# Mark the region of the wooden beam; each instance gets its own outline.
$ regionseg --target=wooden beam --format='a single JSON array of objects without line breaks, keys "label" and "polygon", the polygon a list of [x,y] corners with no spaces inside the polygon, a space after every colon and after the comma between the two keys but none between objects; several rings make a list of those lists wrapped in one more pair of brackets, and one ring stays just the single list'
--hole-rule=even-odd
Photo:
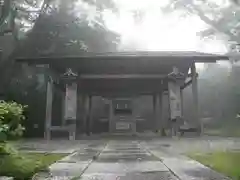
[{"label": "wooden beam", "polygon": [[[189,75],[188,73],[186,77],[192,77],[192,76],[191,72]],[[196,71],[196,77],[200,76],[199,75]]]},{"label": "wooden beam", "polygon": [[184,84],[181,88],[182,90],[191,84],[192,84],[192,79],[187,82],[185,83]]},{"label": "wooden beam", "polygon": [[82,74],[78,76],[80,77],[78,78],[85,79],[162,79],[167,77],[167,75],[155,74],[146,74],[148,75],[140,74]]}]

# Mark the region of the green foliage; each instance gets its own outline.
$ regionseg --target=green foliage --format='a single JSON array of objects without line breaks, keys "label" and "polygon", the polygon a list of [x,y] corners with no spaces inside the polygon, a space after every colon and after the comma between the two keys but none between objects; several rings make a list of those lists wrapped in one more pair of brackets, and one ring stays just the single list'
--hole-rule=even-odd
[{"label": "green foliage", "polygon": [[9,138],[16,138],[22,136],[24,129],[23,125],[22,127],[22,122],[25,118],[24,114],[23,116],[24,109],[27,107],[15,102],[9,102],[1,101],[0,104],[0,142],[3,141],[7,140]]},{"label": "green foliage", "polygon": [[2,147],[2,149],[0,145],[0,150],[1,148],[3,152],[8,152],[5,154],[0,155],[0,176],[5,176],[14,177],[14,179],[20,180],[24,180],[29,179],[36,173],[39,171],[48,168],[42,162],[36,159],[32,159],[26,156],[24,156],[18,153],[12,148],[8,146],[3,145]]},{"label": "green foliage", "polygon": [[7,143],[0,143],[0,158],[2,154],[3,155],[16,154],[18,154],[18,150],[17,152],[14,147],[13,147]]},{"label": "green foliage", "polygon": [[2,143],[1,145],[0,143],[0,176],[5,176],[14,177],[15,180],[24,180],[29,179],[35,174],[40,171],[48,171],[48,166],[58,160],[64,157],[67,154],[50,154],[30,153],[20,153],[13,148],[13,147],[6,143]]},{"label": "green foliage", "polygon": [[9,177],[13,177],[16,179],[22,180],[29,179],[36,173],[40,170],[41,170],[41,165],[37,160],[37,162],[26,158],[21,156],[11,155],[9,155],[2,159],[2,165],[0,164],[1,166],[0,175],[9,176]]},{"label": "green foliage", "polygon": [[[79,4],[74,0],[68,1],[61,0],[55,8],[49,8],[47,13],[42,13],[36,20],[32,29],[27,35],[25,40],[21,42],[21,44],[17,50],[17,54],[24,55],[34,56],[43,55],[51,56],[52,55],[76,55],[81,54],[85,52],[112,52],[117,50],[117,45],[119,41],[119,35],[111,30],[107,27],[103,17],[102,12],[107,9],[111,9],[110,4],[106,0],[100,3],[93,2],[89,1],[84,1]],[[89,8],[99,9],[96,13],[92,13]],[[49,6],[50,7],[53,5],[50,1]],[[79,12],[81,12],[82,16],[79,16]],[[37,41],[37,44],[33,43]],[[103,5],[105,7],[103,10]]]}]

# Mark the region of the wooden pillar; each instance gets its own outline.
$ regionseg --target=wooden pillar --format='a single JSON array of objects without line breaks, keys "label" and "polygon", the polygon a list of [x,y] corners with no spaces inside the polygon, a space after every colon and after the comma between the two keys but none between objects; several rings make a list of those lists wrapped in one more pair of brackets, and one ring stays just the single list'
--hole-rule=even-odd
[{"label": "wooden pillar", "polygon": [[50,77],[49,80],[47,84],[46,99],[46,107],[45,124],[45,134],[44,132],[45,139],[50,140],[51,138],[51,132],[52,116],[52,109],[53,93],[53,81]]},{"label": "wooden pillar", "polygon": [[92,121],[91,116],[92,118],[91,114],[92,104],[92,97],[90,96],[88,96],[88,100],[87,115],[87,120],[88,124],[87,122],[88,127],[87,125],[88,134],[91,134],[92,132]]},{"label": "wooden pillar", "polygon": [[157,131],[156,124],[157,124],[157,120],[156,107],[156,94],[153,94],[152,98],[153,96],[153,114],[154,118],[153,129],[155,131]]},{"label": "wooden pillar", "polygon": [[163,107],[164,109],[163,95],[164,95],[162,90],[159,95],[159,102],[160,106],[159,113],[160,114],[159,117],[159,129],[161,129],[161,134],[163,134],[163,130],[165,126],[163,112],[164,112]]},{"label": "wooden pillar", "polygon": [[80,92],[78,87],[77,102],[77,113],[76,128],[76,134],[78,134],[81,130],[81,129],[83,126],[82,121],[81,123],[82,119],[82,116],[83,112],[82,114],[83,99],[82,94],[81,96]]},{"label": "wooden pillar", "polygon": [[180,92],[181,102],[181,108],[182,118],[183,116],[183,90],[182,88]]},{"label": "wooden pillar", "polygon": [[91,131],[91,107],[92,107],[91,100],[92,100],[91,96],[87,95],[84,95],[84,103],[83,101],[84,105],[83,109],[84,113],[83,111],[84,116],[83,118],[84,124],[83,122],[84,126],[84,130],[86,135],[90,135]]},{"label": "wooden pillar", "polygon": [[82,120],[82,128],[81,128],[83,133],[86,134],[86,95],[84,94],[82,94],[82,104],[81,102],[82,106],[82,109],[81,107],[82,112],[82,116],[81,114]]},{"label": "wooden pillar", "polygon": [[169,95],[170,111],[171,126],[172,130],[172,135],[175,136],[176,136],[179,128],[181,124],[182,113],[181,106],[181,95],[180,86],[177,81],[173,80],[168,82]]},{"label": "wooden pillar", "polygon": [[194,62],[191,67],[192,82],[192,86],[193,102],[194,113],[195,123],[196,121],[199,125],[200,123],[201,131],[202,133],[202,124],[199,120],[199,112],[198,97],[198,91],[197,76],[196,67]]},{"label": "wooden pillar", "polygon": [[113,133],[113,122],[114,124],[113,119],[113,102],[110,98],[109,103],[109,132],[112,133]]},{"label": "wooden pillar", "polygon": [[158,92],[155,96],[155,101],[154,99],[155,103],[155,131],[156,131],[160,130],[161,122],[161,111],[160,113],[161,107],[161,94],[159,93]]},{"label": "wooden pillar", "polygon": [[83,117],[84,125],[84,131],[86,135],[89,135],[89,123],[88,119],[89,121],[88,117],[89,105],[89,96],[88,95],[84,95],[84,108],[83,106],[84,113],[83,111],[84,115],[84,119]]},{"label": "wooden pillar", "polygon": [[76,128],[77,110],[77,85],[75,82],[71,82],[66,84],[65,102],[65,123],[69,128],[69,139],[71,140],[75,140],[76,138]]},{"label": "wooden pillar", "polygon": [[136,135],[137,133],[137,127],[136,122],[137,124],[136,120],[137,112],[135,107],[134,109],[135,106],[134,105],[136,104],[136,100],[137,99],[133,98],[130,106],[132,107],[133,111],[132,112],[132,116],[131,125],[132,135]]},{"label": "wooden pillar", "polygon": [[61,100],[62,106],[62,110],[61,108],[62,114],[61,112],[62,116],[62,120],[61,118],[62,123],[60,124],[64,125],[65,123],[65,91],[63,91],[61,95],[62,101]]}]

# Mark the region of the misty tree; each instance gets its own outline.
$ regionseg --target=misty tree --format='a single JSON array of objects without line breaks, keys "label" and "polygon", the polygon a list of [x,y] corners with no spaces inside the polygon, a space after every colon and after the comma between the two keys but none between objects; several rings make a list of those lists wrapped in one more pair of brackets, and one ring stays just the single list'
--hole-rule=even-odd
[{"label": "misty tree", "polygon": [[65,1],[53,1],[49,4],[49,8],[47,13],[41,15],[37,20],[32,30],[27,36],[26,40],[22,44],[19,50],[22,54],[30,56],[38,54],[39,55],[48,55],[48,56],[56,54],[59,55],[67,55],[80,54],[84,52],[108,52],[117,51],[118,35],[108,30],[105,24],[102,13],[104,8],[108,8],[108,3],[105,7],[103,3],[99,3],[95,4],[90,1],[79,1],[73,0],[69,1]]},{"label": "misty tree", "polygon": [[[17,10],[14,20],[14,31],[7,34],[14,38],[14,43],[10,45],[12,50],[1,65],[1,86],[5,88],[0,90],[1,92],[5,92],[5,99],[15,100],[21,103],[29,105],[28,119],[26,123],[32,122],[27,127],[44,120],[46,82],[44,77],[47,72],[45,68],[23,66],[19,64],[14,63],[14,59],[19,56],[31,57],[50,56],[58,56],[79,55],[86,52],[110,52],[117,51],[118,35],[107,28],[104,21],[103,11],[107,9],[111,11],[117,11],[113,3],[109,0],[94,1],[90,0],[40,0],[11,0],[11,8]],[[26,129],[34,129],[32,126]]]},{"label": "misty tree", "polygon": [[[108,30],[103,19],[102,12],[107,8],[112,9],[115,7],[109,2],[111,1],[103,0],[101,3],[93,1],[83,1],[75,0],[67,1],[61,0],[63,1],[45,1],[45,5],[41,3],[41,13],[27,20],[31,22],[35,17],[34,23],[30,26],[25,26],[25,31],[29,30],[25,35],[25,37],[21,39],[19,45],[16,49],[15,56],[31,57],[50,56],[58,56],[79,55],[85,52],[110,52],[117,51],[118,35]],[[15,70],[13,72],[19,81],[19,70]],[[23,84],[25,81],[23,78],[22,80]],[[15,68],[19,69],[19,67]]]},{"label": "misty tree", "polygon": [[14,59],[18,48],[19,48],[20,44],[23,40],[24,35],[30,30],[41,13],[45,13],[44,12],[47,6],[47,1],[37,0],[39,1],[35,1],[27,0],[29,1],[19,0],[3,0],[2,3],[2,12],[0,29],[1,33],[0,40],[0,48],[2,51],[2,57],[0,63],[0,80],[1,84],[0,93],[4,93],[2,92],[7,90],[6,89],[7,84],[10,82],[11,74],[13,70]]},{"label": "misty tree", "polygon": [[114,10],[114,4],[107,0],[103,0],[97,2],[89,0],[85,1],[79,0],[63,1],[51,0],[39,0],[35,1],[31,0],[27,1],[24,0],[20,1],[13,1],[12,5],[17,10],[17,14],[15,21],[16,43],[12,47],[14,50],[9,57],[5,59],[6,64],[10,64],[9,68],[5,68],[6,66],[2,66],[2,70],[7,69],[1,77],[7,84],[10,78],[14,73],[16,78],[20,76],[16,75],[21,72],[18,66],[14,71],[13,69],[18,65],[10,66],[16,56],[48,56],[55,55],[59,56],[74,55],[80,54],[86,52],[108,52],[117,51],[118,35],[107,29],[103,17],[103,11],[107,9]]},{"label": "misty tree", "polygon": [[168,6],[164,7],[165,12],[171,12],[174,10],[181,10],[184,17],[189,16],[197,16],[204,22],[208,25],[207,29],[198,34],[203,38],[213,38],[211,39],[219,38],[224,39],[226,43],[231,51],[239,51],[240,35],[239,37],[240,30],[240,26],[239,22],[240,16],[240,11],[239,6],[237,6],[235,2],[230,0],[223,1],[197,0],[171,0]]}]

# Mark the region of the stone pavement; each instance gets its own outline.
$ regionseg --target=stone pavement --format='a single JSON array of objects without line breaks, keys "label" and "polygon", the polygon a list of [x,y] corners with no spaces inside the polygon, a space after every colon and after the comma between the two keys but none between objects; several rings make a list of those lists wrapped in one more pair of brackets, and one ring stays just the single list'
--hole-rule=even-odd
[{"label": "stone pavement", "polygon": [[[177,148],[176,146],[173,152],[171,145],[167,144],[160,144],[163,146],[154,146],[150,143],[148,143],[144,142],[145,145],[153,155],[160,158],[162,163],[175,175],[180,179],[178,180],[230,180],[229,178],[201,164],[200,163],[185,156],[178,152],[183,152],[180,150],[175,150],[177,149],[181,149],[181,145]],[[193,145],[189,142],[190,143],[186,146],[190,149],[190,151],[193,149],[189,148]],[[177,140],[176,143],[178,143]],[[151,144],[149,145],[146,144]],[[199,153],[199,148],[198,151]]]},{"label": "stone pavement", "polygon": [[73,153],[79,150],[79,149],[83,149],[86,148],[92,144],[98,144],[106,141],[96,140],[90,140],[92,141],[86,140],[77,141],[61,140],[52,140],[50,141],[35,139],[33,140],[28,140],[16,142],[15,145],[17,148],[17,149],[21,151],[45,153]]},{"label": "stone pavement", "polygon": [[[42,142],[37,145],[42,151],[59,152],[72,152],[70,155],[50,166],[51,176],[47,175],[49,177],[47,178],[42,177],[37,179],[59,179],[69,180],[73,178],[81,180],[161,180],[225,180],[229,179],[199,163],[184,156],[183,153],[190,151],[209,151],[214,150],[214,147],[219,148],[226,149],[227,147],[233,150],[238,150],[239,146],[239,142],[238,139],[228,139],[194,138],[192,139],[179,139],[181,140],[167,139],[141,140],[132,139],[134,140],[125,139],[123,140],[87,140],[59,142],[59,141]],[[38,151],[37,147],[35,150]]]},{"label": "stone pavement", "polygon": [[97,180],[148,180],[146,179],[153,180],[178,180],[167,168],[159,159],[150,153],[137,141],[123,141],[119,140],[117,141],[110,141],[107,145],[103,150],[97,159],[90,164],[90,165],[79,179],[84,180],[96,179]]}]

